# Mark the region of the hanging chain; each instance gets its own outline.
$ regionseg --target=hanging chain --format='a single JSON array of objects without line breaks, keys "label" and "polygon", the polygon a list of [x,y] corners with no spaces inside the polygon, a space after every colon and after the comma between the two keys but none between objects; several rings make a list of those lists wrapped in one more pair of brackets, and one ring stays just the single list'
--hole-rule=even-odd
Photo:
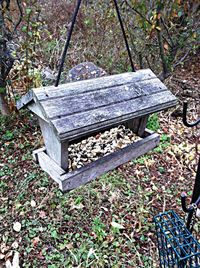
[{"label": "hanging chain", "polygon": [[[76,23],[77,16],[81,5],[82,0],[77,0],[77,2],[75,10],[73,15],[72,20],[69,31],[67,35],[67,37],[65,45],[60,62],[57,79],[56,78],[55,87],[57,87],[58,86],[63,68],[66,56],[69,46],[75,23]],[[113,0],[120,25],[125,43],[129,58],[131,65],[132,71],[135,72],[135,68],[133,63],[131,53],[126,35],[124,26],[122,20],[121,16],[117,2],[117,0]]]},{"label": "hanging chain", "polygon": [[131,53],[128,42],[125,31],[121,16],[117,2],[117,0],[114,0],[114,3],[118,18],[121,28],[123,36],[125,43],[129,58],[131,65],[132,71],[134,72],[136,71],[133,63]]},{"label": "hanging chain", "polygon": [[79,10],[82,0],[77,0],[77,4],[73,15],[72,20],[69,31],[67,37],[67,38],[64,49],[61,59],[57,78],[55,85],[55,87],[57,87],[59,83],[61,74],[63,69],[64,64],[67,52],[70,42],[74,27]]}]

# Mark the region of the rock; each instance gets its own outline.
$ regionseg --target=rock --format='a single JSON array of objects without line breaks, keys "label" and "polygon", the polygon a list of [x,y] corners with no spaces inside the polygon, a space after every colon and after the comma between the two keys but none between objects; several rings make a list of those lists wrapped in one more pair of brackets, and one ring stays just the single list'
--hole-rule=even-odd
[{"label": "rock", "polygon": [[82,63],[81,63],[72,68],[68,73],[68,77],[69,81],[76,81],[88,79],[99,77],[106,75],[106,72],[101,68],[97,67],[94,63],[90,62],[84,62]]},{"label": "rock", "polygon": [[46,68],[42,69],[41,73],[42,75],[43,84],[44,86],[53,85],[56,80],[56,76],[52,70],[48,67],[44,67]]}]

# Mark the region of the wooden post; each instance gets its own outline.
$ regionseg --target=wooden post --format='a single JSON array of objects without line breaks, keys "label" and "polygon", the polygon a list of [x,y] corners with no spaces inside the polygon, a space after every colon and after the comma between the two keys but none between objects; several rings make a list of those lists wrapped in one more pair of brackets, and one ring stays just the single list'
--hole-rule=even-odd
[{"label": "wooden post", "polygon": [[142,137],[143,137],[148,119],[149,116],[147,115],[145,116],[143,116],[135,119],[129,120],[129,121],[125,123],[125,126],[130,129],[139,136]]},{"label": "wooden post", "polygon": [[63,169],[66,170],[68,169],[68,141],[60,141],[56,135],[53,129],[48,122],[44,121],[43,119],[39,118],[39,121],[41,129],[43,136],[47,154]]}]

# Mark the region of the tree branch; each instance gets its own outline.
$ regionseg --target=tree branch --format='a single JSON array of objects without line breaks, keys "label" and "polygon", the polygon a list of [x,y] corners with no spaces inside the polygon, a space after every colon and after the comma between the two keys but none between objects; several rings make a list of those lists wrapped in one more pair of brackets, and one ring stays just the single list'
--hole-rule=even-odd
[{"label": "tree branch", "polygon": [[[126,3],[129,8],[137,14],[143,19],[147,22],[152,26],[154,24],[147,18],[145,17],[147,16],[145,16],[139,11],[130,5],[130,3],[126,0],[125,1]],[[168,45],[172,48],[172,46],[164,35],[162,33],[162,37]],[[157,33],[159,30],[156,29]]]},{"label": "tree branch", "polygon": [[12,36],[14,34],[21,22],[23,17],[23,13],[21,5],[22,4],[18,1],[20,0],[16,0],[20,15],[19,14],[19,18],[16,24],[15,25],[14,29],[12,33]]}]

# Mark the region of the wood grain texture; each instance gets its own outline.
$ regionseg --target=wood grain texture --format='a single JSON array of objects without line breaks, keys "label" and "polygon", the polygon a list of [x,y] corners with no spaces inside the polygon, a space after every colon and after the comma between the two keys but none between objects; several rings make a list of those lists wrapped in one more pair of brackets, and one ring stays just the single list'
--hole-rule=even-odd
[{"label": "wood grain texture", "polygon": [[42,169],[43,170],[49,174],[51,178],[59,184],[59,187],[62,187],[62,183],[60,179],[62,175],[66,173],[66,171],[64,170],[56,163],[46,154],[45,148],[42,150],[37,150],[33,152],[34,156],[34,158],[36,158],[39,164]]},{"label": "wood grain texture", "polygon": [[143,80],[147,80],[151,79],[156,78],[155,74],[149,69],[145,69],[143,70],[139,70],[136,72],[123,73],[121,74],[106,76],[103,77],[86,80],[59,85],[58,87],[52,86],[33,89],[35,95],[39,101],[52,98],[58,98],[66,96],[71,96],[80,94],[88,92],[96,91],[96,90],[109,88],[115,86],[120,86],[124,84],[134,83]]},{"label": "wood grain texture", "polygon": [[30,90],[30,91],[20,98],[16,103],[17,108],[18,110],[24,107],[28,104],[32,102],[33,100],[33,94],[34,96],[33,90]]},{"label": "wood grain texture", "polygon": [[40,118],[39,119],[40,126],[42,133],[47,153],[59,166],[65,170],[67,170],[68,166],[68,141],[60,141],[55,134],[51,126],[45,121]]},{"label": "wood grain texture", "polygon": [[[29,109],[38,115],[43,121],[47,121],[51,127],[52,135],[55,135],[59,141],[63,142],[66,140],[70,141],[82,138],[89,135],[134,119],[135,125],[132,127],[137,128],[136,133],[143,133],[145,126],[145,120],[142,127],[141,117],[175,106],[177,102],[175,97],[155,75],[151,70],[147,69],[134,72],[126,73],[76,82],[61,85],[57,88],[53,86],[34,89],[24,96],[18,103],[18,108],[22,108],[25,105],[29,105]],[[49,150],[47,145],[47,150]]]},{"label": "wood grain texture", "polygon": [[151,135],[124,148],[119,151],[110,154],[101,158],[96,161],[85,166],[72,172],[65,174],[60,177],[61,183],[59,184],[60,188],[63,192],[71,190],[76,188],[93,180],[104,173],[114,169],[119,166],[135,158],[144,154],[150,150],[156,147],[159,142],[159,134],[151,134]]},{"label": "wood grain texture", "polygon": [[151,96],[156,93],[167,91],[167,89],[165,85],[161,83],[159,79],[156,78],[154,79],[137,82],[133,84],[126,84],[122,86],[114,86],[109,88],[96,90],[91,92],[84,92],[84,93],[71,96],[56,98],[58,99],[50,99],[43,101],[39,101],[48,119],[52,119],[57,117],[61,117],[77,113],[81,113],[85,111],[91,111],[97,109],[101,107],[106,107],[111,105],[120,103],[134,99],[141,98],[144,96]]},{"label": "wood grain texture", "polygon": [[116,104],[111,105],[106,107],[101,107],[95,110],[91,111],[82,112],[82,113],[59,118],[51,121],[53,125],[57,131],[60,139],[70,139],[75,136],[77,137],[83,136],[88,133],[93,133],[98,129],[100,132],[102,128],[111,126],[116,123],[120,124],[129,120],[163,110],[171,107],[176,104],[176,100],[172,93],[167,91],[163,95],[163,91],[152,96],[145,96],[141,98],[134,99],[124,102]]},{"label": "wood grain texture", "polygon": [[137,119],[132,119],[128,121],[123,125],[127,126],[125,127],[130,129],[140,137],[143,137],[143,135],[145,131],[149,116],[148,115],[144,115],[146,116],[135,118]]},{"label": "wood grain texture", "polygon": [[42,110],[39,105],[38,106],[35,102],[31,101],[33,102],[29,103],[28,107],[30,111],[34,113],[36,115],[37,115],[38,118],[40,118],[45,121],[48,122],[48,120],[42,112],[43,112],[43,108]]},{"label": "wood grain texture", "polygon": [[143,80],[148,80],[156,77],[154,73],[149,69],[145,69],[141,70],[136,71],[138,72],[133,72],[125,73],[97,78],[81,81],[73,82],[65,84],[59,85],[58,87],[52,86],[43,87],[39,88],[35,88],[31,90],[23,96],[17,102],[17,108],[20,109],[28,105],[32,101],[36,101],[48,100],[52,98],[58,98],[66,96],[71,96],[93,91],[101,89],[104,89],[115,86],[120,86],[124,84],[134,83]]}]

